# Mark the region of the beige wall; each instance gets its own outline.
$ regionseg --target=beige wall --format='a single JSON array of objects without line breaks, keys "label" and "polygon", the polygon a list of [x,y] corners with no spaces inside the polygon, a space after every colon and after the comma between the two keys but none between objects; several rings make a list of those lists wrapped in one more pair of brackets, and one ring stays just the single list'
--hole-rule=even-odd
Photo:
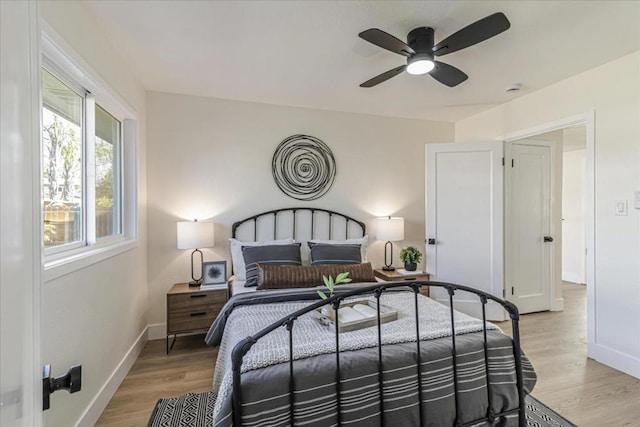
[{"label": "beige wall", "polygon": [[[229,259],[228,239],[234,221],[268,209],[296,206],[311,206],[327,208],[344,213],[366,222],[371,238],[375,237],[375,217],[389,214],[405,217],[405,240],[396,247],[415,245],[424,252],[424,143],[453,141],[453,123],[411,120],[298,108],[149,92],[147,99],[149,139],[150,143],[148,176],[149,278],[150,324],[165,324],[165,294],[172,284],[189,279],[189,251],[176,250],[176,220],[196,218],[213,218],[216,224],[216,247],[204,250],[205,260]],[[337,173],[332,189],[320,199],[310,202],[302,202],[289,198],[278,189],[271,176],[271,161],[274,150],[282,139],[297,133],[309,134],[321,139],[332,149],[337,163]],[[374,241],[369,248],[370,259],[377,268],[382,265],[383,243]],[[399,265],[396,249],[394,262]]]},{"label": "beige wall", "polygon": [[40,2],[39,7],[43,18],[65,42],[111,85],[114,90],[136,110],[138,122],[138,216],[139,244],[137,248],[45,283],[42,287],[42,342],[43,362],[53,364],[54,374],[61,375],[72,364],[80,363],[83,367],[82,391],[76,394],[58,393],[52,395],[51,409],[45,412],[45,425],[54,427],[75,425],[141,333],[147,327],[146,244],[146,194],[145,93],[142,87],[123,66],[123,62],[98,30],[98,26],[82,2]]},{"label": "beige wall", "polygon": [[591,344],[592,354],[600,360],[640,377],[640,271],[640,210],[630,209],[628,216],[614,216],[614,200],[632,200],[633,191],[640,189],[640,52],[636,52],[485,112],[456,123],[456,142],[493,139],[540,125],[595,110],[595,296],[592,301],[595,305],[595,342]]}]

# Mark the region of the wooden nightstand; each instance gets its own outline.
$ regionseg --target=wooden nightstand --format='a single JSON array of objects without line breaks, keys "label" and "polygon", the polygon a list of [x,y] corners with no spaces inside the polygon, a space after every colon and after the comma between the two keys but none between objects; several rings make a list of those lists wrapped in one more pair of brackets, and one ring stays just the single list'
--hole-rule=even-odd
[{"label": "wooden nightstand", "polygon": [[[173,346],[177,335],[208,330],[214,321],[227,300],[227,289],[224,287],[220,289],[206,290],[202,290],[198,287],[189,287],[187,283],[178,283],[173,286],[166,296],[167,300],[167,323],[166,350],[168,355]],[[169,346],[169,336],[173,334],[173,341]]]},{"label": "wooden nightstand", "polygon": [[[385,281],[414,281],[418,280],[423,281],[429,281],[429,274],[420,272],[413,274],[401,274],[394,270],[392,271],[387,271],[380,269],[375,269],[374,274],[376,277]],[[420,289],[420,293],[425,296],[429,297],[429,288],[426,286],[422,286]]]}]

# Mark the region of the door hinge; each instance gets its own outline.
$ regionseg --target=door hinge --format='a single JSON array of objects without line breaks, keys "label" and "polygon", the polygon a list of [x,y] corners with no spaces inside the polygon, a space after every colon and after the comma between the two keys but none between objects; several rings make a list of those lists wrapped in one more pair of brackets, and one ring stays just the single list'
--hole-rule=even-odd
[{"label": "door hinge", "polygon": [[514,159],[512,159],[511,166],[514,167]]},{"label": "door hinge", "polygon": [[503,297],[504,298],[506,298],[506,289],[503,288],[503,293],[502,291]]},{"label": "door hinge", "polygon": [[511,295],[514,295],[514,287],[511,287]]},{"label": "door hinge", "polygon": [[502,157],[502,166],[506,165],[505,164],[505,159],[506,158]]}]

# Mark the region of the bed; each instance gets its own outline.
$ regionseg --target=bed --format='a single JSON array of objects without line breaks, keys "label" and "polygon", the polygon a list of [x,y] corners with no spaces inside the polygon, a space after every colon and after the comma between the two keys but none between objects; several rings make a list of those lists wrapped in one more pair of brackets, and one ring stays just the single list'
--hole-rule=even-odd
[{"label": "bed", "polygon": [[[531,391],[537,380],[533,368],[520,349],[517,308],[512,304],[471,288],[455,284],[431,282],[388,282],[340,285],[332,298],[320,301],[315,288],[236,293],[228,302],[207,334],[206,343],[220,347],[214,376],[213,391],[215,397],[214,426],[287,426],[292,425],[319,426],[435,426],[526,425],[524,403],[525,394]],[[300,227],[309,230],[306,239],[316,239],[320,222],[329,238],[350,237],[350,232],[366,236],[364,223],[335,212],[315,208],[308,217],[310,228],[300,225],[299,212],[306,208],[290,208],[255,215],[233,225],[233,237],[241,226],[252,228],[253,240],[282,237],[278,217],[283,214],[293,231],[291,238],[301,239]],[[338,311],[347,303],[365,299],[374,307],[389,306],[398,311],[398,319],[381,325],[379,310],[376,326],[349,332],[338,332],[337,325],[325,325],[318,322],[314,313],[326,305]],[[512,339],[484,319],[485,307],[489,300],[502,305],[512,320]],[[476,319],[453,310],[454,295],[460,291],[476,295],[482,308],[483,319]],[[451,298],[449,307],[419,294],[421,286],[445,288]],[[260,235],[259,226],[271,223],[272,231]],[[328,221],[316,220],[317,212],[328,217]],[[336,231],[336,224],[343,224],[342,231]]]}]

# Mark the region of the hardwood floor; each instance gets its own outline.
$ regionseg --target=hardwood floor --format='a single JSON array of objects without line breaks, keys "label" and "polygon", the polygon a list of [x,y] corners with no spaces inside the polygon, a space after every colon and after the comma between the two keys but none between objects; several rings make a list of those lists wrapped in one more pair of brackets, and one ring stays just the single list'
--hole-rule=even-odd
[{"label": "hardwood floor", "polygon": [[[538,381],[533,391],[532,395],[554,410],[581,427],[599,427],[640,426],[640,380],[603,365],[586,357],[586,286],[564,282],[563,291],[565,309],[561,312],[546,312],[522,315],[520,324],[522,348],[532,362],[538,374]],[[505,332],[511,328],[510,322],[497,323]]]},{"label": "hardwood floor", "polygon": [[156,340],[147,342],[146,346],[101,416],[96,426],[113,427],[138,427],[146,425],[158,399],[165,397],[178,396],[188,392],[201,392],[209,390],[212,384],[213,372],[218,349],[204,345],[204,335],[179,336],[169,356],[165,354],[165,340]]},{"label": "hardwood floor", "polygon": [[[547,312],[524,315],[521,320],[521,335],[523,349],[533,363],[538,375],[538,382],[532,394],[541,401],[579,426],[584,427],[601,427],[640,426],[640,381],[634,378],[586,358],[586,295],[585,286],[565,283],[564,288],[565,308],[564,312]],[[179,337],[171,354],[167,357],[164,350],[165,340],[149,341],[140,356],[103,413],[96,426],[123,427],[145,426],[157,400],[162,397],[177,396],[185,393],[207,391],[211,386],[214,363],[217,355],[217,349],[204,346],[202,334],[193,336]],[[510,330],[510,322],[501,322],[500,326],[506,331]]]}]

